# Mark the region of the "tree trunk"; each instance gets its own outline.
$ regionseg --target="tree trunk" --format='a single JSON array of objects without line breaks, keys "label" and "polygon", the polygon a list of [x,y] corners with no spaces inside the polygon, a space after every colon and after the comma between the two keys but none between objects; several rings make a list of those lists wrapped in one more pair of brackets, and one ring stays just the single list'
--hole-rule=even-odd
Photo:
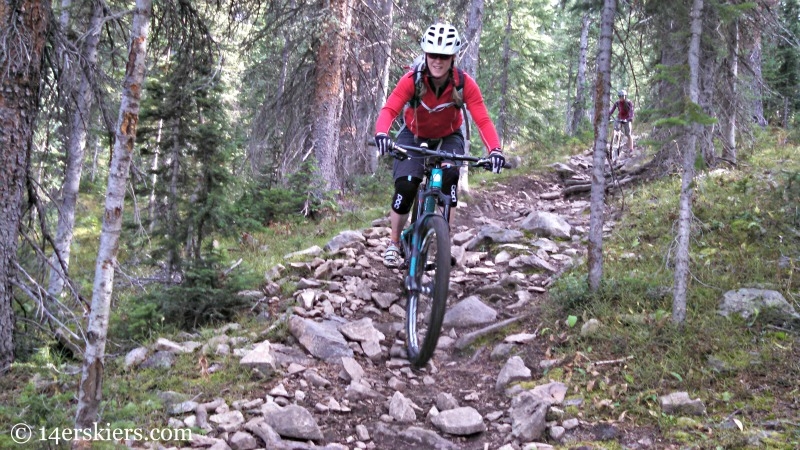
[{"label": "tree trunk", "polygon": [[748,66],[750,67],[752,74],[750,85],[752,102],[752,120],[762,127],[766,126],[767,122],[764,116],[763,99],[763,90],[764,82],[762,70],[762,61],[761,32],[759,29],[752,29],[753,36],[748,57],[749,62]]},{"label": "tree trunk", "polygon": [[731,48],[729,58],[729,104],[727,110],[728,117],[727,117],[724,136],[725,140],[722,158],[732,165],[736,165],[737,161],[736,138],[737,125],[736,120],[739,102],[738,101],[738,91],[737,87],[738,79],[739,41],[739,21],[737,20],[731,25],[732,31],[732,37]]},{"label": "tree trunk", "polygon": [[484,10],[484,0],[471,0],[469,7],[466,28],[462,37],[462,41],[465,49],[458,64],[463,71],[469,74],[477,80],[478,74],[479,50]]},{"label": "tree trunk", "polygon": [[148,217],[149,221],[148,230],[151,234],[154,231],[158,222],[157,217],[157,192],[158,176],[157,171],[159,167],[159,161],[161,140],[164,123],[163,118],[158,121],[155,143],[153,147],[153,155],[151,165],[151,183],[150,194],[148,200]]},{"label": "tree trunk", "polygon": [[604,222],[605,203],[604,199],[605,189],[605,167],[608,125],[608,112],[610,108],[611,72],[611,55],[614,19],[616,12],[616,0],[604,0],[601,16],[601,28],[598,44],[597,67],[595,89],[596,99],[594,111],[594,123],[595,139],[593,155],[592,182],[590,197],[590,225],[588,243],[588,283],[591,291],[596,292],[600,288],[603,275],[603,257],[602,253],[603,243],[602,229]]},{"label": "tree trunk", "polygon": [[48,292],[51,297],[58,297],[63,291],[66,271],[69,267],[70,253],[75,221],[75,212],[82,172],[87,132],[89,126],[93,101],[92,79],[97,59],[97,50],[103,18],[103,5],[95,1],[82,53],[81,63],[75,68],[81,68],[80,85],[77,93],[75,108],[71,110],[72,117],[67,141],[65,177],[62,189],[62,200],[59,210],[54,252],[52,256]]},{"label": "tree trunk", "polygon": [[513,0],[508,0],[507,19],[503,47],[500,80],[500,99],[498,119],[496,128],[502,144],[506,135],[507,117],[509,68],[510,64],[510,42],[512,30],[513,4]]},{"label": "tree trunk", "polygon": [[181,271],[181,263],[180,244],[176,243],[178,239],[180,219],[178,201],[178,181],[181,168],[181,145],[180,141],[181,129],[181,117],[172,117],[171,122],[172,150],[169,162],[170,170],[170,181],[167,199],[167,216],[166,220],[168,232],[170,237],[168,244],[167,261],[168,276],[170,280],[174,279],[174,276]]},{"label": "tree trunk", "polygon": [[573,113],[569,127],[569,134],[574,135],[578,132],[581,120],[585,114],[585,93],[584,93],[586,82],[585,78],[587,61],[588,41],[589,27],[591,23],[588,13],[583,15],[581,22],[581,26],[580,49],[576,82],[576,95],[573,107]]},{"label": "tree trunk", "polygon": [[50,1],[25,0],[0,3],[0,36],[4,44],[0,47],[0,210],[0,311],[0,376],[8,371],[14,358],[14,315],[12,307],[13,292],[12,288],[16,275],[18,232],[20,224],[26,172],[32,145],[35,120],[38,110],[43,52],[51,18]]},{"label": "tree trunk", "polygon": [[122,223],[124,200],[139,116],[140,100],[145,73],[146,47],[150,17],[152,13],[152,0],[136,0],[129,54],[116,130],[116,140],[110,164],[104,215],[95,272],[91,309],[88,322],[86,347],[79,390],[75,426],[82,429],[87,428],[97,421],[97,415],[102,396],[105,348],[108,328],[111,298]]},{"label": "tree trunk", "polygon": [[329,0],[330,11],[323,23],[323,29],[316,54],[315,94],[312,109],[316,113],[312,126],[312,143],[317,161],[319,171],[328,191],[338,191],[342,185],[338,172],[340,123],[343,103],[342,74],[342,64],[344,52],[344,29],[349,13],[348,0]]},{"label": "tree trunk", "polygon": [[[689,272],[689,249],[691,229],[692,210],[691,201],[697,138],[702,131],[702,125],[694,123],[687,126],[688,140],[683,156],[683,172],[679,208],[678,239],[675,260],[674,285],[672,319],[675,324],[683,324],[686,318],[687,298],[687,291]],[[699,105],[699,89],[698,84],[700,63],[699,58],[702,29],[702,18],[703,0],[694,0],[691,12],[691,38],[688,55],[689,74],[689,85],[688,89],[690,101]]]},{"label": "tree trunk", "polygon": [[[466,49],[462,56],[459,64],[463,71],[471,75],[477,82],[478,76],[478,67],[480,48],[480,42],[484,10],[484,0],[471,0],[469,6],[466,29],[462,41],[466,43]],[[464,193],[470,192],[469,183],[469,167],[465,165],[460,167],[459,172],[458,190]],[[471,116],[464,108],[461,113],[465,114],[464,120],[462,126],[462,132],[465,137],[469,137],[468,131],[470,126]],[[465,140],[465,153],[470,154],[470,144],[469,140]]]},{"label": "tree trunk", "polygon": [[61,0],[61,7],[59,19],[59,24],[61,27],[63,32],[66,32],[68,30],[70,18],[70,12],[72,0]]}]

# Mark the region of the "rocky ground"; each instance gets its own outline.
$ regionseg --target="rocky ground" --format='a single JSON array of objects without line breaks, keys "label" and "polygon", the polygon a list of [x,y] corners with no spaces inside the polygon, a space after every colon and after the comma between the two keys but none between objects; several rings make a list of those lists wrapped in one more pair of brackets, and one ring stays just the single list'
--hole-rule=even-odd
[{"label": "rocky ground", "polygon": [[[580,408],[584,400],[573,386],[548,380],[545,372],[570,362],[551,358],[552,337],[542,338],[539,331],[553,325],[542,323],[538,311],[556,277],[584,257],[590,207],[584,197],[562,195],[568,179],[581,179],[590,165],[586,154],[540,178],[512,177],[486,191],[477,186],[459,208],[452,227],[453,252],[458,262],[452,273],[448,311],[438,349],[428,367],[413,370],[405,360],[402,339],[403,317],[402,272],[383,267],[381,257],[388,240],[387,220],[379,220],[367,229],[344,232],[329,242],[324,249],[316,247],[287,256],[285,264],[273,268],[267,276],[271,280],[264,291],[248,293],[270,317],[279,319],[259,336],[240,336],[237,323],[220,329],[217,336],[206,342],[161,340],[152,347],[134,350],[126,357],[127,366],[169,364],[170,355],[189,352],[210,356],[204,370],[248,370],[264,380],[264,391],[227,403],[211,392],[192,401],[181,395],[165,394],[174,427],[200,427],[209,433],[205,436],[194,435],[192,447],[247,449],[363,448],[378,449],[530,449],[593,442],[601,449],[608,443],[625,448],[669,448],[656,430],[632,426],[625,422],[590,423],[566,412],[572,405]],[[702,412],[703,406],[680,394],[662,400],[662,408]],[[237,366],[214,365],[212,356],[229,354],[242,358]],[[280,297],[279,283],[295,282],[298,290],[290,297]],[[273,339],[280,327],[287,329],[282,340]]]}]

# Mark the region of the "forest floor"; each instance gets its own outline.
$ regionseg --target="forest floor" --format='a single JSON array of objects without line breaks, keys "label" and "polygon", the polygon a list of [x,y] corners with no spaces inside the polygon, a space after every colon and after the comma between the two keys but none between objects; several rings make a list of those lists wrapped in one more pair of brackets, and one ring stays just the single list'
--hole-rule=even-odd
[{"label": "forest floor", "polygon": [[[131,369],[123,352],[107,363],[105,420],[154,426],[198,427],[195,410],[167,413],[172,407],[150,399],[166,393],[207,405],[224,398],[207,417],[224,417],[240,409],[244,421],[204,429],[210,440],[192,443],[192,447],[291,449],[320,448],[514,450],[548,449],[676,449],[800,448],[800,339],[796,329],[718,319],[712,309],[697,314],[711,317],[687,334],[669,326],[667,281],[648,279],[613,286],[610,299],[585,296],[585,282],[569,270],[585,264],[589,218],[588,193],[562,195],[568,183],[556,167],[529,174],[511,170],[485,183],[476,181],[470,193],[462,195],[450,229],[459,263],[452,271],[448,312],[468,297],[477,295],[484,307],[493,309],[497,316],[485,323],[444,326],[436,354],[424,369],[411,369],[403,350],[403,271],[383,267],[381,256],[389,239],[386,217],[357,232],[365,239],[339,251],[285,261],[285,271],[272,283],[277,289],[256,302],[241,323],[174,336],[175,346],[152,344],[147,348],[148,359]],[[23,368],[0,380],[0,420],[48,421],[55,413],[68,423],[79,373],[62,367],[57,374],[46,369],[26,383]],[[369,355],[361,342],[345,342],[353,354],[347,369],[342,358],[325,359],[314,353],[291,323],[293,318],[305,323],[365,323],[382,335],[379,352]],[[261,419],[273,401],[300,406],[316,421],[322,437],[302,439],[283,433],[272,442],[262,435],[249,447],[241,437],[251,431],[243,422]],[[554,382],[565,385],[564,399],[548,408],[547,427],[535,439],[520,438],[513,412],[516,395]],[[571,237],[546,239],[528,231],[512,244],[491,243],[471,249],[458,235],[477,236],[487,227],[515,231],[536,210],[557,214],[572,226]],[[632,243],[612,244],[622,236],[618,227],[632,210],[617,207],[619,193],[609,192],[604,233],[610,240],[604,252],[610,263],[628,262],[631,276],[648,258],[628,251]],[[447,394],[449,406],[472,407],[486,430],[465,435],[446,432],[431,420]],[[289,356],[272,375],[262,376],[242,365],[239,358],[265,339]],[[680,391],[703,401],[704,414],[684,416],[662,412],[659,397]],[[636,246],[658,248],[664,214],[659,212],[658,195],[647,193],[648,208],[655,211],[655,222],[644,232],[629,231]],[[515,357],[519,357],[531,374],[498,388],[501,371]],[[586,152],[569,158],[577,179],[589,179],[590,155]],[[540,256],[545,264],[538,268],[513,266],[504,254]],[[463,346],[458,340],[495,323],[513,321]],[[195,343],[190,350],[178,350],[164,363],[147,364],[183,341]],[[416,413],[409,419],[390,405],[400,393]],[[603,324],[598,335],[583,336],[581,327],[595,318]],[[642,154],[620,162],[631,171],[647,161]],[[704,199],[708,191],[698,193],[697,214],[703,214],[703,206],[721,201]],[[624,322],[622,316],[645,316],[642,323]],[[391,307],[378,299],[396,295]],[[730,262],[722,259],[719,266],[729,271]],[[745,262],[764,258],[734,256]],[[0,448],[10,441],[0,434]],[[527,335],[521,343],[509,339]],[[659,265],[663,255],[651,257]],[[713,240],[709,230],[703,239]]]}]

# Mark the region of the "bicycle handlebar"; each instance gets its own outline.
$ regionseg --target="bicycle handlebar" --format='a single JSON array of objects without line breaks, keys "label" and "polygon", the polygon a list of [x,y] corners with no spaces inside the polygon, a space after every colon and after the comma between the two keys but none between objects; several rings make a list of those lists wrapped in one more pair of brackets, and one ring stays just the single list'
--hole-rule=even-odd
[{"label": "bicycle handlebar", "polygon": [[394,143],[389,153],[397,159],[406,159],[410,157],[409,152],[417,153],[426,156],[440,157],[447,160],[470,162],[469,167],[481,167],[487,170],[492,170],[492,162],[487,158],[480,158],[468,155],[462,155],[451,152],[430,149],[423,147],[418,147]]}]

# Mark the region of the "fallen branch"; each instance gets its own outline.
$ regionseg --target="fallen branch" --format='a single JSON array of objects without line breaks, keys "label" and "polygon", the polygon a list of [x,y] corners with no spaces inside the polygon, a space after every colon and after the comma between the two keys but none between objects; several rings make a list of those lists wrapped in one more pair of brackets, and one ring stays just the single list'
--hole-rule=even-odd
[{"label": "fallen branch", "polygon": [[239,260],[235,262],[232,266],[223,272],[223,275],[226,276],[231,272],[243,262],[243,260],[241,257]]},{"label": "fallen branch", "polygon": [[504,327],[518,321],[522,317],[514,317],[473,332],[465,334],[458,339],[455,344],[455,347],[460,350],[465,348],[472,344],[476,340],[481,337]]},{"label": "fallen branch", "polygon": [[629,356],[622,358],[613,360],[609,360],[593,362],[591,364],[594,366],[598,366],[622,363],[629,360],[634,359],[634,356],[630,355]]}]

